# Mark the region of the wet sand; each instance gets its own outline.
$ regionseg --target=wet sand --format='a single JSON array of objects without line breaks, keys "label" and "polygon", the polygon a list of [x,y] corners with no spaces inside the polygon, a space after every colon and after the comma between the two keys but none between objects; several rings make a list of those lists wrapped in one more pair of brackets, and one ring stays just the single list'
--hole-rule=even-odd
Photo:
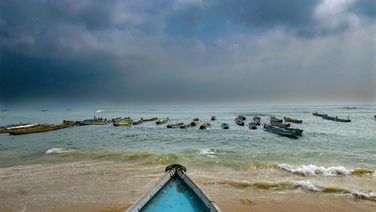
[{"label": "wet sand", "polygon": [[[146,164],[138,162],[130,163],[107,161],[89,161],[24,165],[5,168],[0,168],[0,211],[123,211],[127,208],[162,175],[165,164]],[[264,189],[256,189],[247,185],[220,182],[213,179],[208,180],[207,174],[204,170],[195,169],[188,173],[207,193],[219,206],[224,211],[346,211],[376,211],[376,202],[354,198],[350,195],[309,192],[299,189],[270,190]],[[227,178],[235,172],[223,177]]]}]

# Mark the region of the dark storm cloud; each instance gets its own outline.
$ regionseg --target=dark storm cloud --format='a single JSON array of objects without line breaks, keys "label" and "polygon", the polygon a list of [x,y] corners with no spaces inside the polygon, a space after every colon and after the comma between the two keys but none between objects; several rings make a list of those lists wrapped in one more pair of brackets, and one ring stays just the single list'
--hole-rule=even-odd
[{"label": "dark storm cloud", "polygon": [[259,0],[249,1],[244,0],[234,1],[169,0],[151,1],[136,0],[120,1],[27,0],[0,1],[0,101],[15,101],[33,97],[79,99],[105,99],[128,101],[149,99],[154,100],[204,100],[226,100],[310,99],[314,98],[335,99],[345,98],[368,101],[375,97],[375,38],[376,29],[374,0],[317,0],[307,1],[295,0],[263,1]]}]

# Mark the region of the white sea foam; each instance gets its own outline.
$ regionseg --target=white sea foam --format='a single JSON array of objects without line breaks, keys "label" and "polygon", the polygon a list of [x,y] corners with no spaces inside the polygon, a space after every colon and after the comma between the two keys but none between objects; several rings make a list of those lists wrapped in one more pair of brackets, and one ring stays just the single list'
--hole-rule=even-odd
[{"label": "white sea foam", "polygon": [[212,158],[216,157],[215,152],[215,150],[213,149],[208,148],[204,149],[200,149],[199,151],[199,154],[206,155],[209,157],[213,157]]},{"label": "white sea foam", "polygon": [[76,151],[72,149],[60,148],[50,148],[52,149],[48,149],[45,153],[46,154],[58,154],[70,152],[74,151]]},{"label": "white sea foam", "polygon": [[320,186],[314,184],[309,181],[295,181],[294,183],[304,189],[310,191],[318,192],[323,190],[324,189]]},{"label": "white sea foam", "polygon": [[303,165],[299,167],[294,167],[288,164],[281,164],[279,165],[278,165],[281,169],[294,174],[301,174],[307,176],[315,176],[319,175],[326,176],[335,176],[346,175],[350,175],[355,171],[352,169],[348,169],[342,166],[338,166],[328,167],[312,165],[313,164],[307,165]]},{"label": "white sea foam", "polygon": [[102,110],[97,110],[96,113],[100,113],[104,111]]}]

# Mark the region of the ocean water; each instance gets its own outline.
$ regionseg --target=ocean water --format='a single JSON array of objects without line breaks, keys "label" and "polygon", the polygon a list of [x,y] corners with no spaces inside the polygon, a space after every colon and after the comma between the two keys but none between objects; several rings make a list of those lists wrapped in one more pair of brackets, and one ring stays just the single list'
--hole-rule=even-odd
[{"label": "ocean water", "polygon": [[[170,117],[170,123],[181,122],[189,123],[193,118],[198,117],[201,123],[208,122],[213,126],[206,130],[199,130],[198,127],[185,129],[169,129],[164,125],[156,125],[153,121],[130,127],[115,127],[110,124],[102,126],[81,126],[43,133],[14,136],[0,133],[0,172],[13,167],[26,166],[44,166],[84,161],[99,162],[114,162],[134,164],[151,169],[155,175],[155,166],[159,168],[170,163],[180,163],[186,166],[198,181],[204,185],[232,186],[238,189],[296,190],[332,193],[370,200],[376,199],[376,121],[373,116],[376,112],[376,106],[303,106],[299,107],[251,106],[216,107],[212,106],[156,107],[142,106],[144,107],[114,108],[98,108],[90,110],[82,110],[74,109],[70,111],[56,109],[43,112],[36,110],[29,110],[0,112],[0,125],[22,122],[39,123],[59,123],[63,120],[83,120],[94,116],[108,118],[131,116],[135,120],[154,117]],[[249,130],[247,126],[243,127],[235,125],[234,118],[239,114],[247,117],[246,123],[250,122],[253,116],[260,116],[262,123],[267,123],[271,115],[281,118],[287,116],[303,120],[302,124],[292,124],[292,127],[303,129],[303,136],[298,139],[291,139],[266,132],[260,127],[256,130]],[[351,123],[343,123],[330,121],[311,115],[315,111],[345,118],[350,117]],[[219,125],[224,122],[231,124],[229,130],[223,130]],[[212,115],[218,119],[210,121]]]}]

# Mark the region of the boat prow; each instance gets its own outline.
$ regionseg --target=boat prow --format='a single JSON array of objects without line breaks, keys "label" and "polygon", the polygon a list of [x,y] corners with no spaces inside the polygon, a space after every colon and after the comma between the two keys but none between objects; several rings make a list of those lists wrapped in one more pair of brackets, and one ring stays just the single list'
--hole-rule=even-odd
[{"label": "boat prow", "polygon": [[155,185],[151,188],[136,201],[136,203],[127,210],[128,212],[147,211],[153,211],[157,212],[161,211],[165,212],[174,211],[206,211],[215,212],[220,210],[216,204],[208,198],[200,187],[190,178],[185,174],[186,168],[178,164],[173,164],[166,167],[166,173],[157,181]]}]

